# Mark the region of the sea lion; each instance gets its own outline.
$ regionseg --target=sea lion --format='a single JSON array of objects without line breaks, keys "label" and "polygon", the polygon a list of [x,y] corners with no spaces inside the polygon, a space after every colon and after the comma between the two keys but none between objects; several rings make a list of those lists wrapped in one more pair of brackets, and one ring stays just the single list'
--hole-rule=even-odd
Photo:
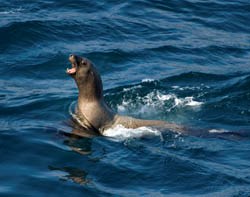
[{"label": "sea lion", "polygon": [[70,55],[69,60],[73,68],[68,68],[66,72],[74,79],[77,85],[79,92],[78,97],[78,101],[76,109],[76,115],[75,117],[84,129],[93,130],[98,133],[103,134],[106,129],[113,128],[118,125],[122,125],[126,128],[133,128],[133,129],[145,126],[154,127],[163,127],[173,131],[178,132],[184,133],[185,129],[184,127],[176,124],[158,120],[149,120],[137,119],[132,117],[119,115],[112,110],[106,103],[103,96],[103,86],[101,78],[96,68],[92,62],[86,58],[74,55]]}]

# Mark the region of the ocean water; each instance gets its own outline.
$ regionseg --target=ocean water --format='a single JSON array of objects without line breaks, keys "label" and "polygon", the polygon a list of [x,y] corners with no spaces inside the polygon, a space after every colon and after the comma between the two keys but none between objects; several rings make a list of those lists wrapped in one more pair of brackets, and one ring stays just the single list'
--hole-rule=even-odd
[{"label": "ocean water", "polygon": [[[184,0],[180,1],[174,0],[89,1],[81,0],[12,0],[6,1],[0,0],[0,157],[0,196],[230,196],[250,196],[250,24],[250,0]],[[94,62],[103,79],[106,101],[114,110],[122,114],[148,119],[158,119],[207,130],[217,135],[213,137],[187,136],[146,128],[133,130],[120,127],[106,131],[106,137],[98,136],[80,138],[70,135],[74,127],[69,122],[71,118],[70,110],[77,98],[77,90],[73,80],[64,72],[69,65],[68,56],[72,53],[87,57]]]}]

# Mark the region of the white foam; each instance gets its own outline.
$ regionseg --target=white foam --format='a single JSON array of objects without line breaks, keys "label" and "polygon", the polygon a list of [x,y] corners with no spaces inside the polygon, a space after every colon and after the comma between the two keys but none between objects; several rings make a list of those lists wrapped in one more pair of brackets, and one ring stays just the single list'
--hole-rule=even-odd
[{"label": "white foam", "polygon": [[208,131],[210,132],[208,133],[224,133],[228,132],[228,130],[222,129],[212,129]]},{"label": "white foam", "polygon": [[121,105],[117,105],[118,112],[122,113],[126,112],[126,108],[128,108],[130,104],[128,101],[123,100]]},{"label": "white foam", "polygon": [[150,82],[154,81],[154,79],[148,78],[144,79],[142,79],[142,82]]},{"label": "white foam", "polygon": [[163,140],[161,132],[155,129],[147,127],[142,127],[135,129],[125,128],[125,127],[121,125],[117,125],[116,127],[108,129],[104,131],[103,135],[107,137],[111,137],[116,139],[119,140],[124,140],[130,138],[139,138],[146,135],[159,136],[160,136],[161,140],[162,138]]},{"label": "white foam", "polygon": [[128,88],[123,88],[124,93],[125,92],[130,91],[136,89],[142,88],[142,86],[140,85],[135,85],[137,86],[133,86]]},{"label": "white foam", "polygon": [[[193,107],[197,108],[203,104],[203,102],[195,101],[193,96],[186,97],[182,98],[177,97],[175,94],[162,94],[161,92],[157,91],[153,91],[142,97],[138,96],[137,95],[136,99],[128,98],[123,98],[122,103],[118,104],[117,106],[118,112],[123,113],[128,113],[126,112],[132,113],[136,111],[138,116],[138,114],[143,114],[148,113],[153,114],[157,113],[158,110],[170,111],[175,108],[179,107]],[[166,106],[168,106],[167,110]]]},{"label": "white foam", "polygon": [[181,87],[177,86],[172,86],[173,89],[179,89]]},{"label": "white foam", "polygon": [[211,86],[206,86],[203,84],[200,85],[202,86],[186,86],[182,87],[178,86],[170,86],[174,89],[177,89],[181,91],[188,90],[200,90],[200,91],[204,89],[209,89],[210,87]]},{"label": "white foam", "polygon": [[199,102],[194,100],[194,97],[190,96],[191,97],[179,98],[174,94],[163,94],[158,91],[154,94],[151,93],[146,96],[148,99],[148,101],[152,101],[153,100],[152,97],[157,97],[159,101],[166,101],[173,100],[174,102],[174,106],[199,106],[203,104],[203,102]]},{"label": "white foam", "polygon": [[203,102],[194,101],[193,98],[194,97],[185,97],[184,100],[184,104],[187,106],[199,106],[203,104]]},{"label": "white foam", "polygon": [[175,98],[175,95],[170,94],[164,95],[158,93],[156,96],[157,96],[157,97],[160,101],[164,101],[169,100]]}]

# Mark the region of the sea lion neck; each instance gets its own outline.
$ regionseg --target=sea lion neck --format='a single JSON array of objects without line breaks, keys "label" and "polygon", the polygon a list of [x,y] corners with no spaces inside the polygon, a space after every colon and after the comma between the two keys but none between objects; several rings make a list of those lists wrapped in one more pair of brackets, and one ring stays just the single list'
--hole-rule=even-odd
[{"label": "sea lion neck", "polygon": [[73,67],[69,69],[68,68],[66,72],[74,79],[77,85],[79,92],[78,100],[80,101],[89,102],[101,100],[103,96],[103,87],[101,78],[97,70],[92,62],[86,58],[71,54],[69,57],[69,60],[72,66]]},{"label": "sea lion neck", "polygon": [[98,74],[94,74],[95,76],[83,81],[76,79],[75,79],[78,89],[79,94],[78,95],[78,101],[81,102],[91,102],[98,101],[103,99],[103,87],[101,79],[99,75]]}]

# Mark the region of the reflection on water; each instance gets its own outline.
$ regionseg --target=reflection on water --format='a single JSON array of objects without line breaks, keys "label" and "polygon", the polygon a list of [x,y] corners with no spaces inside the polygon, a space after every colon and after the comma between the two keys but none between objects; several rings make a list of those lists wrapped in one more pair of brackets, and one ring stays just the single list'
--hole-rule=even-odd
[{"label": "reflection on water", "polygon": [[[71,119],[70,120],[63,122],[67,125],[72,127],[73,128],[71,132],[68,132],[60,130],[60,134],[64,136],[65,138],[63,142],[63,144],[67,146],[73,151],[84,156],[90,155],[92,152],[91,148],[92,144],[92,138],[99,135],[96,133],[82,129],[78,124]],[[81,169],[80,168],[68,166],[62,167],[49,166],[48,169],[52,171],[60,171],[66,173],[63,175],[59,175],[59,179],[63,181],[68,181],[70,180],[78,184],[83,185],[90,183],[90,179],[87,179],[87,175],[88,173]]]},{"label": "reflection on water", "polygon": [[72,119],[69,120],[65,122],[68,126],[72,127],[72,131],[71,132],[67,132],[62,130],[60,132],[63,136],[68,137],[64,140],[64,144],[71,148],[74,151],[80,154],[85,155],[90,154],[91,152],[91,142],[93,137],[99,136],[99,134],[94,132],[95,131],[87,130],[86,130],[83,128],[76,122]]},{"label": "reflection on water", "polygon": [[59,177],[60,180],[65,181],[71,180],[76,183],[82,185],[84,185],[90,183],[90,181],[91,180],[87,179],[87,173],[83,170],[73,167],[62,167],[62,168],[50,166],[47,168],[52,171],[58,171],[65,172],[66,174]]}]

